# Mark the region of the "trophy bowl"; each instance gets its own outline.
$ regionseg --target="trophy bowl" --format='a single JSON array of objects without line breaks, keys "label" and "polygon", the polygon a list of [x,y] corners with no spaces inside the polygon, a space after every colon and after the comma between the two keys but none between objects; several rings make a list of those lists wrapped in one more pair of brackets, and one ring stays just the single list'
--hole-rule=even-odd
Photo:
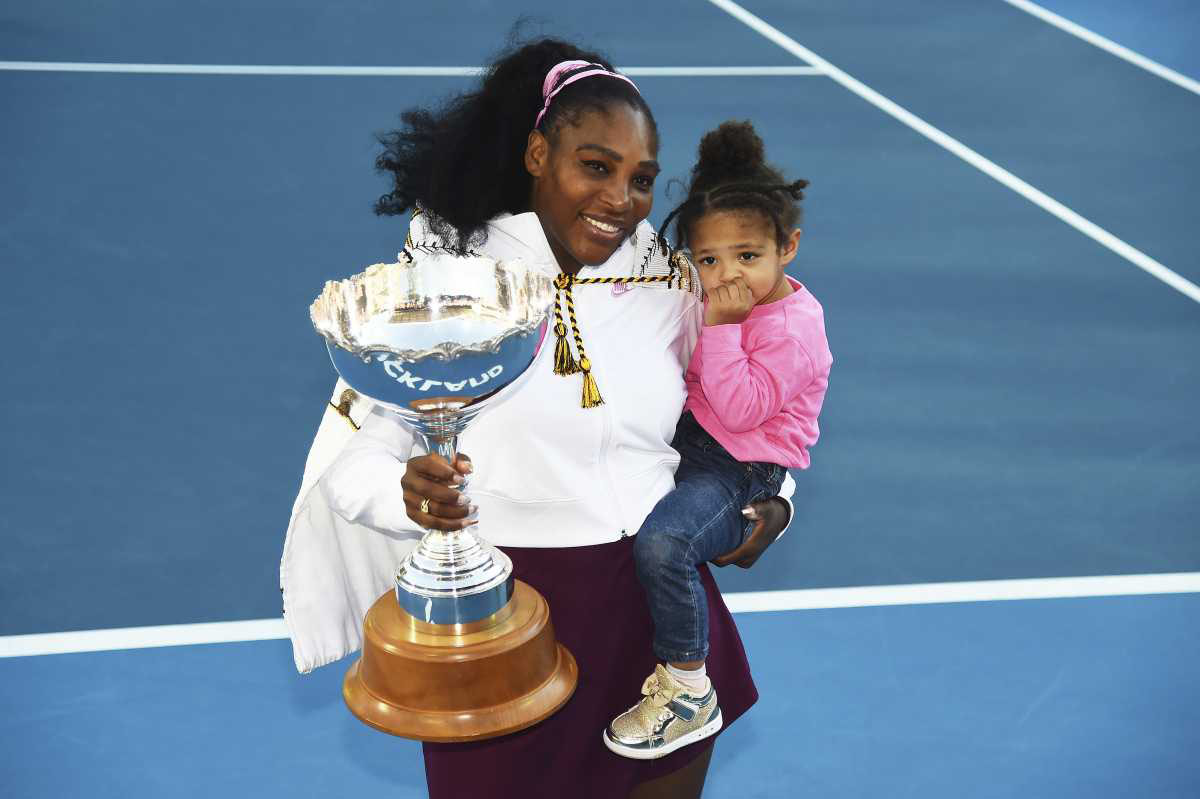
[{"label": "trophy bowl", "polygon": [[[348,672],[342,691],[349,707],[362,721],[392,734],[429,741],[475,740],[514,732],[544,719],[568,700],[577,682],[577,667],[571,654],[555,640],[546,601],[532,587],[513,579],[511,560],[478,534],[478,526],[451,532],[428,530],[397,569],[395,589],[375,602],[364,621],[363,656]],[[482,409],[519,387],[519,379],[535,361],[545,340],[555,289],[551,276],[524,263],[420,249],[414,256],[403,252],[396,263],[374,265],[346,280],[328,282],[309,310],[314,327],[324,338],[334,367],[351,388],[401,417],[427,449],[454,463],[458,436]]]}]

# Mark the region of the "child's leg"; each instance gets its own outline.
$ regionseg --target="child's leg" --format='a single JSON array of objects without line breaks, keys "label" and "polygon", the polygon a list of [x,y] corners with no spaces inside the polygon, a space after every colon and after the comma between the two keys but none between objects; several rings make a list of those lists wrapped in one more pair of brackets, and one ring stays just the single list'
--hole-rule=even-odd
[{"label": "child's leg", "polygon": [[[716,688],[706,676],[703,668],[708,652],[707,598],[696,567],[739,546],[750,526],[740,513],[748,501],[778,490],[763,483],[761,465],[738,463],[688,415],[681,418],[673,445],[683,458],[676,474],[676,488],[656,505],[635,537],[634,554],[639,579],[645,590],[655,629],[653,647],[656,655],[667,662],[642,684],[642,700],[614,718],[604,732],[604,745],[621,756],[643,759],[657,758],[715,734],[723,724]],[[781,468],[770,467],[772,475]]]},{"label": "child's leg", "polygon": [[744,499],[744,489],[737,470],[707,464],[697,467],[685,462],[677,474],[677,487],[659,502],[643,524],[635,539],[634,553],[639,579],[645,590],[654,624],[654,649],[656,656],[679,668],[698,668],[708,654],[708,626],[706,598],[697,571],[698,565],[736,548],[741,542],[746,523],[740,512]]},{"label": "child's leg", "polygon": [[612,720],[602,735],[607,748],[625,757],[654,759],[717,733],[723,722],[716,689],[702,668],[708,652],[707,598],[697,570],[698,565],[741,544],[744,527],[740,512],[749,480],[747,470],[731,458],[685,413],[673,443],[683,459],[676,475],[676,489],[659,501],[635,536],[634,553],[639,579],[645,589],[655,629],[652,649],[668,666],[658,666],[642,687],[642,700]]}]

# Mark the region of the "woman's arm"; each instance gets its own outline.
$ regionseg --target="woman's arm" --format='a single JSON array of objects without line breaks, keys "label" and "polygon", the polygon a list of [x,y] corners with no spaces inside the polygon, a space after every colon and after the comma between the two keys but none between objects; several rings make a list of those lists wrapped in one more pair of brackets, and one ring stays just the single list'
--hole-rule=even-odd
[{"label": "woman's arm", "polygon": [[776,496],[760,502],[753,503],[745,514],[747,518],[757,519],[757,523],[745,540],[738,548],[713,560],[713,564],[722,567],[733,563],[742,568],[750,568],[773,542],[778,540],[790,522],[792,507],[790,501],[782,496]]},{"label": "woman's arm", "polygon": [[742,509],[743,517],[758,521],[745,541],[736,549],[712,561],[715,565],[723,567],[732,563],[742,568],[750,568],[770,545],[779,539],[788,528],[794,516],[794,507],[791,501],[796,484],[790,473],[786,472],[777,496],[755,503]]},{"label": "woman's arm", "polygon": [[[796,484],[790,472],[787,472],[781,485],[780,490],[776,498],[782,501],[786,506],[787,514],[784,526],[784,530],[786,530],[794,516],[795,510],[791,499],[794,494]],[[779,534],[782,535],[782,529]]]},{"label": "woman's arm", "polygon": [[320,488],[330,508],[347,521],[384,531],[412,530],[417,526],[408,518],[401,488],[401,482],[414,446],[413,435],[397,415],[376,405],[321,479]]}]

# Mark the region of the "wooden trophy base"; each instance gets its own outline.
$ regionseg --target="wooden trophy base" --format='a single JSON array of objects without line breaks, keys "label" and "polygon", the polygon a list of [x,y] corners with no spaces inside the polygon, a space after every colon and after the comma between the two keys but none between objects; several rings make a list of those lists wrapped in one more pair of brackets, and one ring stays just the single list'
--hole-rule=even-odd
[{"label": "wooden trophy base", "polygon": [[546,600],[528,584],[516,580],[511,601],[490,618],[468,624],[430,624],[419,621],[402,610],[391,590],[379,598],[365,615],[363,655],[347,672],[343,686],[343,696],[350,711],[366,724],[393,735],[430,742],[459,742],[495,737],[527,728],[556,712],[573,694],[578,678],[577,664],[569,651],[556,641]]}]

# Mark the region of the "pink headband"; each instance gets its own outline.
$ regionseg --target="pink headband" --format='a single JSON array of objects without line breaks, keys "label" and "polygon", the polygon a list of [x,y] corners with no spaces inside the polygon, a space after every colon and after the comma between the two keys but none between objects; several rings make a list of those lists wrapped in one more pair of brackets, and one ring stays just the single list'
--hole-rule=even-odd
[{"label": "pink headband", "polygon": [[[605,76],[623,80],[640,93],[636,85],[628,77],[607,69],[600,64],[579,60],[571,60],[558,63],[550,69],[543,83],[544,104],[535,121],[535,129],[539,126],[550,105],[553,98],[567,86],[581,79],[592,76]],[[591,66],[568,78],[555,88],[555,84],[565,72]]]}]

